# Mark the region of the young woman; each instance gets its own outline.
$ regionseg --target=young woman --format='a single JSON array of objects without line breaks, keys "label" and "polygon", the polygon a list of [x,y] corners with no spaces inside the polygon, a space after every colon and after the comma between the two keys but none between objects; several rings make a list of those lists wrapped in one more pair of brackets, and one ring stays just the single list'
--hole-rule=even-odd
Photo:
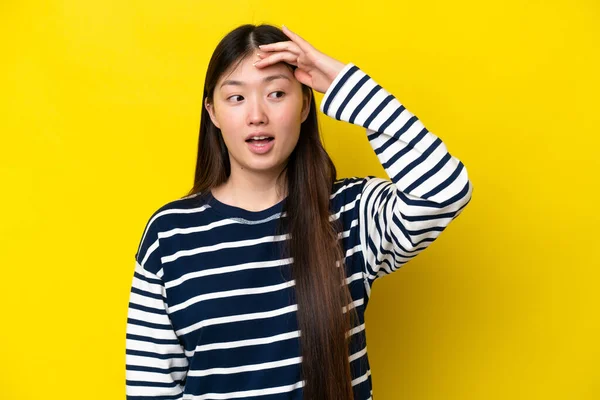
[{"label": "young woman", "polygon": [[[267,25],[243,25],[228,34],[215,48],[205,80],[195,181],[189,195],[160,207],[149,219],[138,248],[130,299],[126,343],[127,399],[305,399],[364,400],[372,398],[370,371],[367,355],[364,315],[375,279],[396,270],[426,248],[471,200],[472,187],[463,164],[448,153],[446,146],[392,96],[353,63],[344,64],[320,52],[293,32]],[[372,177],[337,180],[335,167],[321,144],[312,89],[325,94],[319,109],[330,117],[365,127],[370,143],[391,180]]]}]

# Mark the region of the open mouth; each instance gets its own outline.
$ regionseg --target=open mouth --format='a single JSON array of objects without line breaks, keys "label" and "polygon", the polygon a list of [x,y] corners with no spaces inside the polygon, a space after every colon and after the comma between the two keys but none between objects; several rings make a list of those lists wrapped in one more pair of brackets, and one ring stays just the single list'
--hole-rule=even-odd
[{"label": "open mouth", "polygon": [[248,138],[246,142],[250,151],[255,154],[260,155],[266,154],[270,152],[270,151],[274,146],[274,137],[267,135],[255,135]]},{"label": "open mouth", "polygon": [[274,138],[273,137],[265,136],[261,136],[259,137],[254,137],[246,140],[247,143],[259,144],[265,144],[270,142],[274,140]]}]

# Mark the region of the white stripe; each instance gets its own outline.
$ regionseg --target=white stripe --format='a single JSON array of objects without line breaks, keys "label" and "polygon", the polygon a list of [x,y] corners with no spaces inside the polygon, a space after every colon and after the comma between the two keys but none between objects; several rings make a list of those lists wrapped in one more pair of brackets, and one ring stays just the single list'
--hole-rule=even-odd
[{"label": "white stripe", "polygon": [[363,356],[367,353],[367,349],[366,347],[359,351],[360,352],[355,353],[349,357],[349,362],[351,362]]},{"label": "white stripe", "polygon": [[157,339],[166,339],[170,340],[177,339],[173,331],[174,330],[149,328],[150,327],[138,325],[134,323],[127,323],[127,333],[134,335],[142,336]]},{"label": "white stripe", "polygon": [[345,185],[344,185],[341,187],[334,193],[330,196],[330,199],[334,199],[336,197],[341,193],[350,188],[354,186],[362,184],[364,181],[364,179],[362,179],[354,177],[355,178],[348,178],[351,179],[358,179],[358,180],[349,184]]},{"label": "white stripe", "polygon": [[209,223],[211,224],[184,228],[175,228],[168,231],[158,233],[158,238],[167,238],[179,234],[186,234],[209,231],[214,228],[234,224],[239,224],[238,222],[232,219],[224,219]]},{"label": "white stripe", "polygon": [[[419,184],[412,192],[415,195],[421,197],[448,179],[455,171],[458,165],[458,162],[454,162],[451,157],[445,163],[440,170],[436,172],[433,176],[431,176],[425,181]],[[438,160],[432,160],[423,164],[422,174],[428,173],[438,162],[442,160],[445,154],[441,154]],[[464,180],[459,177],[455,177],[453,183],[457,180],[464,182]],[[428,200],[433,201],[440,193],[439,193]],[[443,143],[442,142],[436,151],[443,147]],[[466,172],[465,168],[460,172]],[[440,192],[442,192],[448,188],[448,185],[445,189]],[[444,199],[449,197],[442,196]]]},{"label": "white stripe", "polygon": [[304,386],[304,381],[300,381],[292,385],[288,385],[263,389],[223,393],[209,393],[197,396],[191,395],[184,395],[183,400],[205,400],[212,399],[216,400],[225,399],[242,398],[246,397],[261,396],[273,394],[284,393],[290,392]]},{"label": "white stripe", "polygon": [[352,380],[352,386],[355,386],[367,380],[371,373],[370,368],[365,374],[360,377],[356,378],[357,379]]},{"label": "white stripe", "polygon": [[345,279],[346,284],[350,284],[352,282],[363,278],[363,272],[358,272]]},{"label": "white stripe", "polygon": [[365,325],[364,323],[360,325],[351,329],[351,330],[346,333],[346,337],[352,336],[353,335],[357,333],[365,330]]},{"label": "white stripe", "polygon": [[138,340],[126,339],[126,347],[128,350],[132,350],[148,352],[160,354],[167,354],[182,355],[182,347],[178,344],[160,344]]},{"label": "white stripe", "polygon": [[296,357],[277,361],[253,364],[235,367],[214,368],[202,370],[190,370],[187,376],[198,377],[202,377],[217,374],[232,374],[244,372],[255,371],[277,368],[301,363],[302,357]]},{"label": "white stripe", "polygon": [[[139,290],[145,293],[162,296],[164,295],[162,286],[158,284],[148,282],[148,281],[140,279],[134,276],[132,280],[131,287]],[[132,295],[137,294],[132,292]],[[141,303],[144,304],[146,303]]]},{"label": "white stripe", "polygon": [[[244,347],[257,345],[270,344],[281,341],[297,338],[301,336],[299,329],[297,331],[280,334],[269,337],[259,338],[227,342],[223,342],[197,346],[194,351],[185,351],[186,357],[193,357],[195,353],[216,350]],[[365,325],[364,323],[346,332],[346,337],[348,337],[365,330]]]},{"label": "white stripe", "polygon": [[346,313],[348,309],[352,309],[364,304],[364,299],[362,298],[353,302],[347,306],[344,306],[342,307],[343,313]]},{"label": "white stripe", "polygon": [[126,395],[134,397],[132,396],[148,397],[149,399],[156,398],[163,398],[167,396],[174,398],[178,398],[183,392],[183,388],[181,385],[177,385],[174,387],[170,387],[144,386],[140,386],[126,385]]},{"label": "white stripe", "polygon": [[174,261],[181,257],[194,255],[202,253],[210,252],[228,248],[237,248],[272,242],[287,240],[291,236],[288,234],[283,235],[268,236],[257,239],[246,240],[220,243],[215,245],[199,247],[194,249],[177,251],[176,253],[171,255],[162,257],[161,260],[163,264]]},{"label": "white stripe", "polygon": [[[331,103],[328,113],[331,116],[335,117],[343,101],[347,99],[350,93],[350,91],[354,89],[359,81],[366,75],[364,71],[360,70],[356,70],[344,84],[338,92],[335,98]],[[378,84],[373,80],[369,78],[363,85],[347,103],[340,117],[343,120],[348,120],[355,109],[358,105],[375,85]]]},{"label": "white stripe", "polygon": [[[324,113],[324,106],[329,100],[333,93],[333,89],[338,87],[338,84],[340,80],[347,76],[349,70],[356,66],[351,63],[347,63],[334,79],[325,93],[322,99],[320,106],[320,110]],[[334,116],[336,113],[331,110],[335,110],[340,106],[336,105],[336,100],[340,101],[342,100],[338,100],[340,92],[339,90],[335,96],[336,97],[331,98],[330,107],[327,113],[331,116]],[[356,74],[365,73],[356,68],[352,75]],[[342,87],[346,86],[346,83]]]},{"label": "white stripe", "polygon": [[203,320],[181,329],[175,332],[179,336],[184,335],[207,326],[251,320],[269,318],[297,311],[297,305],[292,305],[286,307],[266,312],[251,313],[224,317],[219,317]]},{"label": "white stripe", "polygon": [[[266,312],[262,312],[236,315],[224,317],[219,317],[203,320],[191,325],[176,331],[177,336],[181,336],[202,328],[208,326],[251,320],[269,318],[297,311],[297,304]],[[348,309],[354,308],[364,304],[364,300],[362,298],[351,303],[347,306],[343,306],[342,309],[343,313],[346,313]]]},{"label": "white stripe", "polygon": [[186,358],[175,358],[167,360],[162,360],[157,358],[126,354],[126,365],[135,366],[139,366],[159,368],[185,367],[189,366]]},{"label": "white stripe", "polygon": [[348,203],[345,203],[340,209],[337,213],[331,214],[330,215],[329,220],[332,221],[339,219],[341,215],[341,213],[354,209],[355,206],[357,201],[359,201],[361,197],[361,193],[358,193],[354,200]]},{"label": "white stripe", "polygon": [[165,305],[163,301],[152,297],[148,297],[132,292],[131,291],[130,297],[130,301],[132,304],[141,305],[150,308],[155,309],[158,311],[165,311]]},{"label": "white stripe", "polygon": [[174,371],[170,373],[163,373],[143,371],[131,370],[127,370],[127,380],[130,381],[147,382],[151,384],[158,383],[171,383],[175,380],[182,380],[186,375],[186,371]]},{"label": "white stripe", "polygon": [[183,302],[168,308],[169,314],[183,310],[192,305],[203,301],[221,298],[238,296],[251,295],[273,292],[285,289],[295,285],[295,280],[290,281],[275,285],[252,288],[237,289],[204,294],[193,297]]},{"label": "white stripe", "polygon": [[293,263],[293,258],[286,258],[277,260],[262,262],[254,262],[235,265],[215,268],[189,273],[171,281],[165,282],[165,286],[167,289],[178,286],[180,284],[188,280],[211,275],[222,274],[252,269],[267,268],[276,267]]},{"label": "white stripe", "polygon": [[[377,84],[373,79],[368,79],[359,89],[353,97],[347,104],[341,116],[342,121],[349,121],[352,114],[358,106],[366,97]],[[364,71],[360,77],[361,79],[364,75]],[[344,99],[341,99],[340,102],[341,103]],[[354,123],[357,123],[356,119]]]},{"label": "white stripe", "polygon": [[[437,194],[428,200],[439,202],[442,202],[451,197],[459,193],[469,181],[468,180],[467,170],[463,167],[462,171],[460,173],[453,182],[444,189]],[[449,206],[443,210],[450,211],[455,211],[462,207],[469,199],[471,193],[467,191],[467,194],[456,203]],[[472,191],[472,185],[470,185],[469,190]]]},{"label": "white stripe", "polygon": [[371,282],[373,282],[375,278],[376,277],[372,277],[372,279],[370,273],[367,280],[366,278],[364,281],[364,285],[367,298],[370,298],[371,296]]},{"label": "white stripe", "polygon": [[[135,320],[157,324],[165,325],[167,327],[171,325],[167,316],[163,314],[157,314],[140,310],[133,308],[129,308],[128,313],[128,317]],[[152,329],[151,327],[147,329]]]},{"label": "white stripe", "polygon": [[[367,119],[373,114],[375,110],[389,94],[381,87],[370,99],[366,105],[362,109],[358,114],[353,123],[363,126]],[[364,93],[365,97],[369,93]],[[367,83],[363,87],[367,86]],[[350,117],[350,115],[347,116]]]},{"label": "white stripe", "polygon": [[347,250],[345,256],[345,258],[347,258],[358,252],[361,252],[362,250],[362,245],[359,244],[352,248]]},{"label": "white stripe", "polygon": [[[187,357],[191,357],[196,353],[214,350],[227,349],[250,346],[268,344],[300,337],[301,333],[298,329],[297,331],[280,334],[269,337],[259,338],[227,342],[223,342],[197,346],[194,351],[186,351],[185,353]],[[365,325],[364,323],[346,332],[346,337],[348,337],[365,330]]]},{"label": "white stripe", "polygon": [[357,226],[358,224],[358,218],[354,220],[353,220],[350,226],[350,229],[346,231],[338,233],[338,239],[345,238],[349,237],[352,228]]},{"label": "white stripe", "polygon": [[[200,207],[191,209],[170,209],[162,211],[158,213],[153,217],[152,217],[148,223],[145,231],[140,242],[140,246],[138,249],[138,253],[141,248],[141,246],[144,242],[146,235],[155,220],[162,216],[172,214],[189,214],[201,212],[211,207],[207,205],[205,205]],[[193,197],[192,195],[187,197]]]},{"label": "white stripe", "polygon": [[[227,342],[223,342],[197,346],[195,350],[196,353],[206,351],[222,349],[227,349],[250,346],[268,344],[300,337],[300,331],[296,329],[296,331],[267,337]],[[187,352],[186,355],[191,356],[187,354]]]},{"label": "white stripe", "polygon": [[[394,96],[384,107],[379,113],[371,122],[369,128],[382,132],[380,128],[388,119],[392,115],[402,106],[398,100]],[[386,91],[386,94],[389,95],[390,93]],[[406,108],[402,111],[402,112],[406,111]],[[390,131],[386,129],[386,131]]]},{"label": "white stripe", "polygon": [[159,243],[158,239],[155,241],[154,241],[152,245],[148,248],[144,257],[141,263],[140,263],[142,267],[146,265],[145,264],[150,256],[158,247]]},{"label": "white stripe", "polygon": [[[432,153],[426,158],[419,161],[414,168],[398,177],[396,184],[398,187],[403,189],[421,177],[428,172],[430,168],[436,165],[438,161],[442,159],[447,153],[447,151],[443,143],[438,143]],[[396,171],[400,171],[406,167],[407,164],[404,160],[400,159],[395,161],[393,165],[388,168],[395,177]],[[423,143],[427,150],[433,145],[435,145],[436,137],[432,135],[425,135],[418,144]],[[409,157],[416,160],[422,156],[422,154],[414,150],[408,153],[416,155],[413,157]],[[411,192],[410,194],[418,198],[417,192]]]},{"label": "white stripe", "polygon": [[[359,244],[352,248],[347,250],[345,254],[344,260],[356,253],[362,251],[362,245]],[[340,265],[340,260],[336,261],[336,267],[339,267]],[[338,234],[338,239],[340,239],[339,236]]]}]

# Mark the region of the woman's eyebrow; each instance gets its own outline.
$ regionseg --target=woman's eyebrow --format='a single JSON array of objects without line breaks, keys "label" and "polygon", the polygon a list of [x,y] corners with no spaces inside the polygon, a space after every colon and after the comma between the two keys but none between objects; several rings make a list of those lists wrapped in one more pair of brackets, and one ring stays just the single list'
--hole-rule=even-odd
[{"label": "woman's eyebrow", "polygon": [[[289,81],[291,81],[289,77],[283,74],[279,74],[275,75],[272,75],[268,76],[263,79],[263,82],[270,82],[277,79],[286,79]],[[236,80],[226,80],[220,85],[220,89],[221,88],[226,85],[243,86],[244,86],[244,82]]]}]

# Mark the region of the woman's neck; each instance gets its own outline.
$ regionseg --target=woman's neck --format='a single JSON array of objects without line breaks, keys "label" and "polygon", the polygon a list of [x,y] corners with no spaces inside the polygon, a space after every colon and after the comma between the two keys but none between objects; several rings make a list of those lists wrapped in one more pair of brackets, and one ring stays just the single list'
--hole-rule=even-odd
[{"label": "woman's neck", "polygon": [[283,200],[287,194],[287,187],[284,173],[278,180],[279,172],[273,173],[259,173],[248,171],[243,169],[237,170],[232,170],[230,176],[225,183],[211,190],[213,196],[219,201],[225,204],[241,208],[250,211],[261,211],[267,209]]}]

